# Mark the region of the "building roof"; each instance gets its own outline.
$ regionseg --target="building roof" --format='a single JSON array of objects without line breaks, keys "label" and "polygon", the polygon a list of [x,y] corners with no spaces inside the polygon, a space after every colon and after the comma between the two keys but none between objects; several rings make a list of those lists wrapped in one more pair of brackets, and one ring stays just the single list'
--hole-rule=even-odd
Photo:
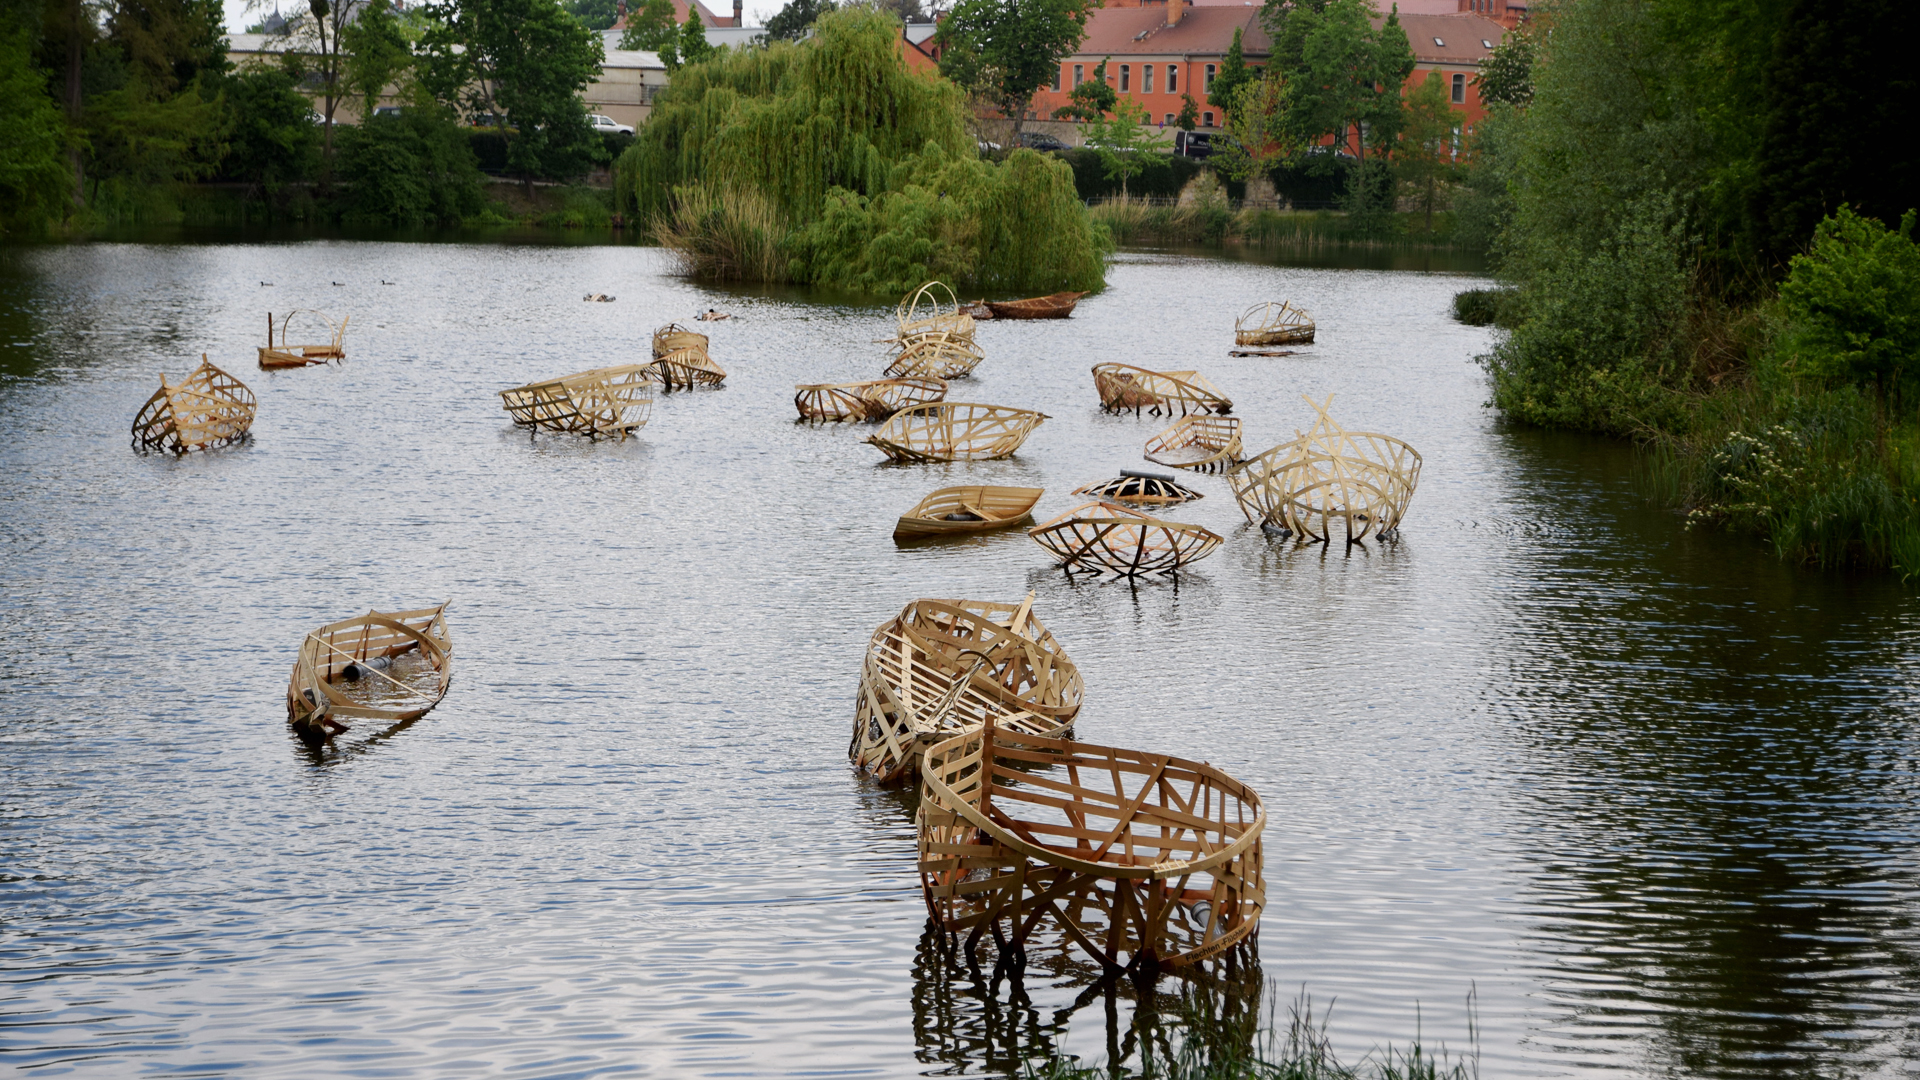
[{"label": "building roof", "polygon": [[1249,59],[1266,57],[1270,52],[1270,42],[1259,20],[1259,7],[1188,7],[1177,26],[1166,26],[1168,8],[1164,3],[1141,7],[1095,9],[1086,24],[1087,36],[1074,55],[1078,56],[1179,55],[1222,55],[1230,48],[1234,29],[1243,30],[1242,51]]},{"label": "building roof", "polygon": [[[730,27],[734,25],[733,15],[719,16],[699,0],[691,0],[692,8],[699,11],[703,26],[710,28],[717,27]],[[671,0],[675,25],[685,25],[690,8],[689,0]],[[629,18],[623,14],[610,29],[625,30]],[[636,10],[642,0],[629,4],[629,12]]]},{"label": "building roof", "polygon": [[[1414,14],[1402,12],[1399,16],[1417,62],[1430,64],[1477,65],[1484,61],[1507,31],[1501,24],[1483,16],[1467,13],[1440,15]],[[1377,27],[1385,21],[1385,16],[1375,16],[1374,23]]]},{"label": "building roof", "polygon": [[603,71],[610,69],[636,69],[665,71],[665,66],[656,52],[636,50],[620,50],[616,48],[607,48],[605,52],[605,59],[601,66]]}]

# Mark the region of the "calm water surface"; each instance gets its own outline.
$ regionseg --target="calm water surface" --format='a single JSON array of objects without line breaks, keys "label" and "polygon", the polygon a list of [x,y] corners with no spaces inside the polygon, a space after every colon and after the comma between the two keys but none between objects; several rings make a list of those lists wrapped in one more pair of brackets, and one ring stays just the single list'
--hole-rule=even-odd
[{"label": "calm water surface", "polygon": [[[1072,955],[1037,949],[1022,992],[979,985],[929,950],[913,866],[911,801],[853,777],[843,759],[862,647],[870,631],[915,596],[1017,598],[1028,591],[1087,679],[1080,737],[1211,760],[1266,797],[1269,903],[1253,971],[1189,992],[1189,1005],[1226,1012],[1281,1008],[1305,987],[1347,1056],[1414,1034],[1463,1048],[1473,994],[1482,1076],[1920,1076],[1916,600],[1891,579],[1802,573],[1737,538],[1688,532],[1633,496],[1630,457],[1615,444],[1503,428],[1471,358],[1489,338],[1446,317],[1460,276],[1133,253],[1067,323],[982,325],[987,361],[951,397],[1039,408],[1052,416],[1014,460],[943,467],[887,467],[859,428],[794,424],[793,383],[876,377],[889,313],[797,294],[722,294],[674,279],[657,249],[318,241],[237,246],[94,244],[0,252],[0,626],[0,1065],[38,1076],[513,1077],[982,1074],[1052,1051],[1130,1065],[1181,1038],[1181,983],[1102,998]],[[1045,486],[1048,516],[1071,506],[1069,489],[1133,464],[1162,421],[1100,415],[1087,367],[1103,360],[1202,370],[1232,397],[1256,452],[1312,422],[1301,394],[1327,396],[1348,427],[1400,435],[1426,456],[1403,539],[1345,550],[1272,542],[1243,524],[1222,479],[1177,515],[1223,532],[1227,544],[1178,584],[1068,583],[1021,532],[898,550],[891,521],[930,488],[965,481]],[[316,754],[288,734],[281,699],[296,644],[310,627],[360,611],[445,600],[457,646],[454,689],[426,720],[386,731],[368,723]],[[711,329],[726,388],[663,398],[638,440],[597,444],[512,429],[493,392],[541,376],[638,358],[653,327],[712,305],[740,316]],[[163,372],[182,373],[204,352],[253,385],[261,404],[250,444],[177,460],[130,451],[126,427]],[[352,313],[345,366],[265,374],[251,360],[267,313],[298,306]],[[1321,343],[1288,359],[1227,359],[1232,315],[1265,297],[1289,297],[1319,314]]]}]

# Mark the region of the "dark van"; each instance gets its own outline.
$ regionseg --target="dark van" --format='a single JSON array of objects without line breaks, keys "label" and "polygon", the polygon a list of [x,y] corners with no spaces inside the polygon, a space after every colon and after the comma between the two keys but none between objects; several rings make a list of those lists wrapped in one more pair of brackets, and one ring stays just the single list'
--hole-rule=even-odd
[{"label": "dark van", "polygon": [[1179,130],[1174,134],[1174,154],[1198,160],[1206,159],[1212,155],[1211,134],[1204,132]]}]

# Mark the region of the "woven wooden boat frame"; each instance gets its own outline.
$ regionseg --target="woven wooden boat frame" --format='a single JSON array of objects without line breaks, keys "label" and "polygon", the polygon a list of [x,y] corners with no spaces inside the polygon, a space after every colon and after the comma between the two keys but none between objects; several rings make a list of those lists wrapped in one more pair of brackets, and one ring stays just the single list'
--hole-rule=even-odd
[{"label": "woven wooden boat frame", "polygon": [[1164,520],[1118,504],[1096,500],[1088,502],[1029,530],[1030,537],[1058,558],[1060,567],[1068,572],[1110,572],[1120,576],[1136,577],[1154,573],[1168,575],[1212,553],[1223,541],[1223,537],[1199,525]]},{"label": "woven wooden boat frame", "polygon": [[893,535],[896,541],[976,533],[1015,526],[1030,521],[1032,508],[1044,493],[1042,488],[976,485],[941,488],[931,493],[900,517]]},{"label": "woven wooden boat frame", "polygon": [[651,366],[655,377],[666,391],[720,386],[728,374],[712,360],[704,348],[689,347],[671,351],[655,360]]},{"label": "woven wooden boat frame", "polygon": [[1307,433],[1264,452],[1229,473],[1227,478],[1248,523],[1277,528],[1289,534],[1329,543],[1336,521],[1344,524],[1348,544],[1373,535],[1388,539],[1397,533],[1418,483],[1422,456],[1402,440],[1377,433],[1344,431],[1328,414],[1332,396],[1323,404],[1306,399],[1317,413],[1316,423]]},{"label": "woven wooden boat frame", "polygon": [[[275,343],[275,327],[272,312],[267,315],[267,346],[257,348],[259,366],[263,369],[297,368],[344,359],[343,338],[350,316],[344,317],[337,322],[323,312],[309,309],[298,309],[283,316],[279,329],[279,343]],[[329,331],[329,342],[324,345],[291,345],[286,342],[288,326],[296,315],[312,316],[325,323]]]},{"label": "woven wooden boat frame", "polygon": [[1010,301],[983,301],[995,318],[1019,320],[1050,319],[1061,319],[1070,317],[1078,301],[1088,293],[1065,291],[1044,296]]},{"label": "woven wooden boat frame", "polygon": [[1150,439],[1144,446],[1144,458],[1164,466],[1196,472],[1211,473],[1225,472],[1240,461],[1242,452],[1242,421],[1236,418],[1195,415],[1185,417]]},{"label": "woven wooden boat frame", "polygon": [[1171,477],[1123,470],[1120,476],[1107,480],[1091,483],[1075,489],[1072,493],[1134,508],[1172,506],[1204,498],[1204,494],[1180,484]]},{"label": "woven wooden boat frame", "polygon": [[897,341],[904,346],[928,334],[944,334],[950,337],[971,342],[975,332],[975,320],[966,314],[951,287],[937,280],[927,282],[913,293],[903,297],[896,309]]},{"label": "woven wooden boat frame", "polygon": [[[394,721],[414,720],[426,714],[444,698],[452,678],[452,642],[444,617],[445,603],[426,609],[388,613],[370,610],[366,615],[329,624],[308,634],[301,645],[286,692],[289,721],[304,737],[325,738],[347,727],[341,719],[361,718]],[[425,690],[396,681],[383,670],[366,670],[361,679],[348,681],[393,694],[393,700],[375,704],[348,691],[340,682],[348,666],[383,657],[390,658],[417,651],[435,675],[432,688]]]},{"label": "woven wooden boat frame", "polygon": [[978,728],[990,719],[1010,730],[1041,735],[1067,735],[1084,699],[1084,685],[1077,667],[1032,611],[1033,594],[1017,604],[985,601],[922,599],[914,601],[872,634],[862,669],[849,756],[855,767],[885,784],[907,780],[918,771],[925,750],[937,741]]},{"label": "woven wooden boat frame", "polygon": [[915,378],[948,380],[968,377],[984,358],[984,353],[971,341],[940,332],[920,336],[907,344],[891,358],[884,374],[891,378]]},{"label": "woven wooden boat frame", "polygon": [[816,421],[842,421],[883,420],[901,408],[943,400],[947,391],[946,383],[940,379],[892,378],[839,384],[796,384],[795,404],[801,419]]},{"label": "woven wooden boat frame", "polygon": [[1225,414],[1231,411],[1232,403],[1203,375],[1196,371],[1157,372],[1127,364],[1101,363],[1091,369],[1103,410],[1113,412],[1132,410],[1137,414],[1144,410],[1154,415]]},{"label": "woven wooden boat frame", "polygon": [[622,440],[648,422],[651,406],[652,365],[623,365],[572,374],[499,392],[514,424],[529,428]]},{"label": "woven wooden boat frame", "polygon": [[1310,314],[1303,309],[1292,306],[1289,301],[1269,301],[1253,305],[1235,321],[1235,344],[1241,346],[1281,346],[1313,343],[1316,329]]},{"label": "woven wooden boat frame", "polygon": [[167,451],[179,454],[226,445],[246,439],[257,410],[257,400],[249,388],[236,378],[210,363],[204,353],[200,365],[174,384],[162,373],[160,387],[139,410],[131,426],[132,444],[139,449]]},{"label": "woven wooden boat frame", "polygon": [[1253,941],[1265,902],[1262,837],[1267,815],[1257,794],[1209,764],[1158,754],[1039,736],[995,724],[944,739],[926,751],[916,832],[923,894],[936,927],[950,937],[965,934],[968,950],[989,930],[1005,956],[1022,962],[1026,943],[1040,926],[1051,922],[1109,972],[1181,970]]},{"label": "woven wooden boat frame", "polygon": [[653,332],[651,344],[653,358],[657,360],[681,349],[694,348],[704,353],[708,351],[710,343],[709,336],[675,323],[669,323]]},{"label": "woven wooden boat frame", "polygon": [[876,434],[865,440],[898,462],[934,462],[996,459],[1011,456],[1048,416],[1037,411],[988,404],[943,402],[908,407],[893,414]]}]

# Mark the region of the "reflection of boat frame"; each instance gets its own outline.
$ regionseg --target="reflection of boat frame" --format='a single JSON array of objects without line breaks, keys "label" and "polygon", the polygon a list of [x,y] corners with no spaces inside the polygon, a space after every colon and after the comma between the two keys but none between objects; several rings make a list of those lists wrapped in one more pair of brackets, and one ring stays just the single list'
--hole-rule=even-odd
[{"label": "reflection of boat frame", "polygon": [[650,416],[652,365],[624,365],[573,374],[500,392],[504,406],[517,426],[598,437],[604,435],[622,439],[646,424]]},{"label": "reflection of boat frame", "polygon": [[145,403],[132,424],[133,445],[143,450],[164,450],[179,454],[216,447],[246,439],[256,413],[257,401],[252,392],[236,378],[208,362],[204,353],[201,364],[177,383],[169,383],[162,373],[160,389]]},{"label": "reflection of boat frame", "polygon": [[991,723],[932,745],[925,756],[917,832],[922,889],[933,920],[946,934],[966,934],[969,948],[989,929],[1004,951],[1019,955],[1040,922],[1052,921],[1108,971],[1179,969],[1219,955],[1253,937],[1264,903],[1261,836],[1267,817],[1257,795],[1210,765],[1162,755],[1025,734]]},{"label": "reflection of boat frame", "polygon": [[[403,721],[422,717],[444,698],[452,676],[452,646],[442,604],[432,608],[392,613],[369,611],[366,615],[329,624],[307,635],[300,648],[287,689],[288,719],[303,738],[323,739],[346,726],[337,722],[339,717]],[[349,666],[380,658],[390,658],[417,651],[436,674],[435,686],[427,692],[399,682],[380,670],[368,669],[361,682],[366,686],[400,691],[402,696],[396,705],[374,705],[351,694],[337,683]]]}]

